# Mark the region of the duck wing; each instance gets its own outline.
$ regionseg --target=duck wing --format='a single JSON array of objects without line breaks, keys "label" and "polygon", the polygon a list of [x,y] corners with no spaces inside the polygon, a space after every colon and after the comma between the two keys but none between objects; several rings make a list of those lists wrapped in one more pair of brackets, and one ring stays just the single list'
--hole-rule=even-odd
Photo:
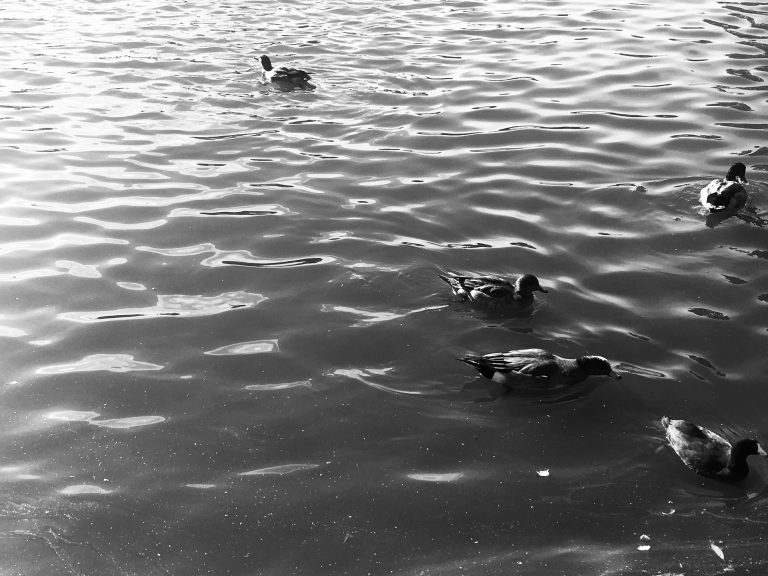
[{"label": "duck wing", "polygon": [[514,296],[514,290],[512,287],[486,284],[472,289],[469,294],[475,298],[484,297],[495,300],[506,299]]},{"label": "duck wing", "polygon": [[478,289],[486,286],[491,287],[497,287],[512,286],[507,280],[498,277],[490,276],[479,277],[467,276],[453,276],[452,279],[454,280],[467,290]]},{"label": "duck wing", "polygon": [[702,428],[688,421],[682,420],[673,421],[674,428],[678,434],[688,439],[693,440],[693,439],[704,440],[708,439],[708,436]]},{"label": "duck wing", "polygon": [[700,196],[701,203],[711,211],[720,211],[728,208],[731,201],[737,195],[744,194],[744,188],[742,184],[736,181],[720,180],[714,180],[701,191]]},{"label": "duck wing", "polygon": [[311,80],[311,76],[305,71],[293,68],[281,67],[274,72],[273,80],[284,81],[298,81],[302,82]]},{"label": "duck wing", "polygon": [[489,299],[493,300],[504,299],[514,297],[515,293],[514,286],[508,281],[504,279],[496,277],[489,276],[487,277],[461,277],[457,279],[460,285],[472,299]]},{"label": "duck wing", "polygon": [[468,292],[464,289],[462,282],[468,280],[469,277],[454,276],[450,276],[445,274],[438,274],[438,277],[449,285],[454,295],[461,297],[463,299],[467,299],[469,296]]},{"label": "duck wing", "polygon": [[715,475],[727,467],[730,458],[731,446],[729,442],[717,434],[705,428],[700,427],[690,422],[682,420],[671,420],[667,428],[667,437],[672,448],[687,466],[698,473],[705,475]]},{"label": "duck wing", "polygon": [[451,276],[443,274],[438,274],[438,277],[449,284],[454,294],[462,298],[475,302],[486,303],[507,299],[514,296],[515,292],[514,287],[509,281],[498,277],[490,276],[477,277],[473,276]]},{"label": "duck wing", "polygon": [[532,349],[511,350],[503,354],[509,357],[514,357],[535,359],[542,360],[554,360],[558,357],[548,351],[543,349],[532,348]]},{"label": "duck wing", "polygon": [[700,201],[702,205],[710,210],[717,209],[716,205],[710,202],[710,197],[714,200],[716,199],[718,191],[723,181],[716,179],[712,181],[700,191]]},{"label": "duck wing", "polygon": [[497,371],[504,373],[514,372],[523,375],[535,377],[549,377],[557,367],[556,358],[553,354],[541,349],[525,349],[523,350],[515,350],[504,353],[497,353],[484,356]]}]

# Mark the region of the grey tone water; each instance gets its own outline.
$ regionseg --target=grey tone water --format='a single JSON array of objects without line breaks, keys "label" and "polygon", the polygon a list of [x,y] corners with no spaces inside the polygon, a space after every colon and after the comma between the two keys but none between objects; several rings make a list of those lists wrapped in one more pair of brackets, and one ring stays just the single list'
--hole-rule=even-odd
[{"label": "grey tone water", "polygon": [[[115,2],[13,0],[0,6],[2,82],[0,86],[0,276],[3,379],[0,388],[0,575],[624,574],[766,574],[768,463],[753,457],[749,479],[733,487],[692,475],[663,442],[660,417],[688,418],[730,437],[755,436],[767,443],[768,171],[768,4],[749,2],[658,3],[453,1],[413,2]],[[593,378],[569,396],[547,397],[503,393],[456,356],[542,346],[561,356],[603,354],[624,374],[621,381]],[[511,276],[533,272],[548,290],[531,309],[499,316],[472,310],[452,298],[436,275],[440,270]],[[698,190],[737,160],[747,164],[750,199],[737,215],[707,218],[698,207]],[[318,90],[288,93],[261,83],[256,57],[310,70]]]}]

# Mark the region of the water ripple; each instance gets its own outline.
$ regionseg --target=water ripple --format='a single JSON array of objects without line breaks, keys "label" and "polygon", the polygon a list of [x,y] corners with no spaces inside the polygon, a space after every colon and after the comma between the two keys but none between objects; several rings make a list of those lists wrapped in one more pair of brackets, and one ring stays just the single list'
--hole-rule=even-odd
[{"label": "water ripple", "polygon": [[88,423],[98,427],[114,429],[130,429],[158,424],[164,422],[167,418],[157,415],[148,415],[146,416],[140,416],[121,418],[117,418],[97,420],[95,419],[88,420]]},{"label": "water ripple", "polygon": [[299,388],[312,388],[312,384],[310,380],[302,380],[300,381],[286,382],[262,384],[245,385],[245,390],[256,391],[275,391]]},{"label": "water ripple", "polygon": [[75,485],[70,485],[60,490],[60,493],[67,496],[105,495],[114,492],[96,485],[88,484],[77,484]]},{"label": "water ripple", "polygon": [[445,483],[450,482],[454,482],[461,479],[464,475],[462,472],[453,472],[451,473],[412,473],[406,474],[406,477],[410,479],[424,482]]},{"label": "water ripple", "polygon": [[101,228],[109,230],[149,230],[160,227],[167,223],[167,220],[161,219],[144,222],[127,223],[125,222],[111,222],[83,216],[78,216],[73,220],[88,224],[92,224]]},{"label": "water ripple", "polygon": [[279,352],[278,340],[274,339],[270,340],[262,340],[237,343],[224,346],[205,352],[208,355],[220,356],[241,355],[256,354],[274,352]]},{"label": "water ripple", "polygon": [[138,361],[134,359],[132,355],[126,354],[94,354],[85,357],[81,360],[66,364],[51,365],[39,368],[35,373],[42,374],[65,374],[75,372],[106,371],[116,372],[147,371],[161,370],[165,366],[146,362]]},{"label": "water ripple", "polygon": [[142,319],[194,317],[207,316],[224,313],[232,310],[253,307],[268,299],[260,294],[239,291],[224,293],[217,296],[187,295],[157,295],[157,305],[140,308],[128,308],[102,311],[84,312],[65,312],[58,314],[58,318],[80,323],[89,323],[107,321]]},{"label": "water ripple", "polygon": [[347,314],[353,314],[361,319],[351,326],[355,327],[359,327],[382,322],[387,322],[404,318],[408,316],[422,312],[440,310],[446,308],[448,305],[437,305],[401,312],[362,310],[351,307],[323,304],[321,308],[321,312],[339,312]]},{"label": "water ripple", "polygon": [[279,205],[252,205],[246,206],[201,210],[186,208],[178,208],[174,209],[169,213],[169,217],[222,217],[220,216],[233,217],[267,216],[286,215],[294,215],[295,213],[284,207]]},{"label": "water ripple", "polygon": [[100,414],[96,412],[88,411],[62,410],[64,411],[56,411],[46,414],[46,418],[66,422],[84,422],[99,427],[115,429],[129,429],[157,424],[167,421],[165,417],[157,415],[149,415],[120,418],[100,419],[99,421]]},{"label": "water ripple", "polygon": [[371,368],[363,369],[347,369],[339,368],[330,373],[334,376],[340,376],[356,380],[372,388],[396,395],[414,395],[419,396],[431,393],[423,391],[405,390],[392,387],[374,381],[370,378],[386,375],[394,369],[390,368],[380,369]]},{"label": "water ripple", "polygon": [[[766,565],[761,462],[742,486],[701,485],[667,450],[656,454],[662,413],[733,424],[735,432],[764,437],[768,282],[765,273],[768,194],[766,6],[756,2],[507,2],[500,0],[361,2],[106,2],[9,0],[2,8],[0,62],[6,72],[0,92],[0,236],[3,360],[2,403],[3,559],[19,573],[196,573],[280,573],[314,573],[320,564],[341,573],[564,573],[702,573],[758,570]],[[538,346],[621,359],[622,386],[598,386],[579,403],[502,394],[477,402],[494,384],[470,377],[454,358],[462,353]],[[553,288],[533,314],[500,317],[450,303],[434,276],[438,269],[500,274],[534,272]],[[698,205],[698,190],[738,160],[748,165],[749,201],[734,214],[704,215]],[[262,82],[257,56],[264,52],[281,65],[309,69],[319,85],[315,91],[280,91]],[[513,546],[500,552],[499,536],[512,530]],[[711,551],[712,539],[724,553],[726,564]]]},{"label": "water ripple", "polygon": [[280,476],[297,472],[318,469],[322,464],[304,463],[292,463],[290,464],[286,464],[252,470],[245,472],[241,472],[239,476]]},{"label": "water ripple", "polygon": [[167,256],[184,257],[202,254],[213,253],[214,255],[201,261],[203,266],[237,266],[267,268],[283,268],[332,263],[337,259],[330,256],[316,256],[291,259],[279,259],[273,260],[257,258],[248,251],[244,250],[228,251],[219,250],[213,244],[202,244],[175,248],[155,248],[147,246],[138,246],[136,250],[154,253]]},{"label": "water ripple", "polygon": [[75,246],[88,246],[104,244],[126,245],[130,242],[121,239],[92,236],[77,234],[60,234],[53,237],[45,239],[3,243],[0,247],[0,256],[4,256],[21,252],[46,252],[57,251],[64,247]]}]

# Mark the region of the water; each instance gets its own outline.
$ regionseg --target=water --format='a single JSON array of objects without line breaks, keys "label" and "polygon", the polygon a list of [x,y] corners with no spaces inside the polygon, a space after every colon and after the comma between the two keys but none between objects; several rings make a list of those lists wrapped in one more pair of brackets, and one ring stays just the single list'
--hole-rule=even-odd
[{"label": "water", "polygon": [[[359,2],[46,2],[6,2],[0,10],[2,29],[0,271],[2,310],[0,574],[266,574],[523,574],[763,574],[768,564],[765,548],[768,466],[753,456],[751,476],[739,486],[725,485],[691,474],[662,443],[661,415],[692,419],[728,435],[768,438],[765,420],[768,319],[767,237],[766,4],[745,2],[663,3],[449,1],[376,5]],[[455,356],[539,346],[565,356],[604,354],[625,374],[621,382],[596,379],[570,398],[505,395]],[[439,270],[507,275],[535,273],[549,290],[532,309],[499,317],[472,310],[452,299],[436,275]],[[699,188],[739,159],[748,166],[750,201],[736,216],[709,219],[696,207]],[[311,70],[318,87],[314,92],[284,92],[259,82],[256,56]]]}]

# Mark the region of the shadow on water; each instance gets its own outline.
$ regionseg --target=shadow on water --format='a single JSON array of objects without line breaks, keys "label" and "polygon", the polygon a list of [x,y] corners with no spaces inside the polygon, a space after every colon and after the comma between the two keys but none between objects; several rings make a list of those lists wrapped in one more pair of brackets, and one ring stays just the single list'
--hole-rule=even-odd
[{"label": "shadow on water", "polygon": [[[521,402],[527,404],[562,404],[577,401],[588,396],[601,385],[610,385],[611,380],[607,379],[602,383],[600,378],[592,378],[563,389],[544,391],[517,389],[513,389],[485,380],[465,384],[461,391],[461,397],[471,397],[473,402],[477,403],[496,402]],[[480,391],[487,395],[478,396]]]}]

